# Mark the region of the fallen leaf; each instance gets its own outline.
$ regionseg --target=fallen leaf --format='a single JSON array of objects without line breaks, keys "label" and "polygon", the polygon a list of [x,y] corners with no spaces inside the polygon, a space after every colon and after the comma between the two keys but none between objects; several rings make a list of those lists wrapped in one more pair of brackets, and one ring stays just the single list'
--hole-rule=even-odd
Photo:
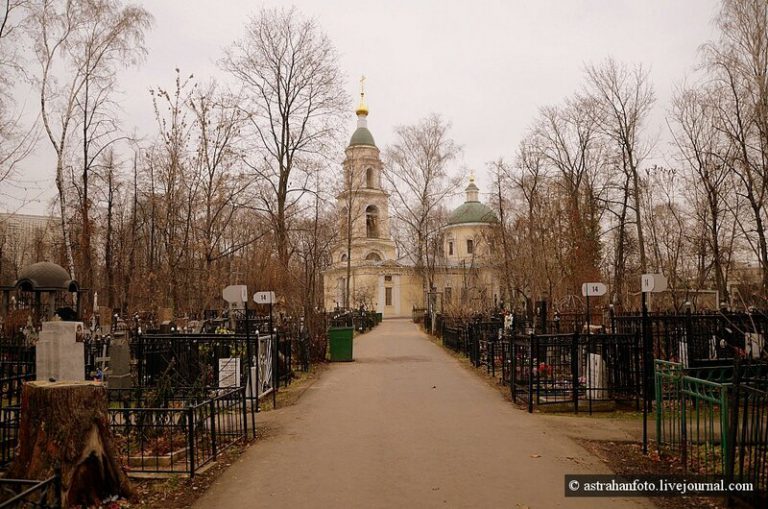
[{"label": "fallen leaf", "polygon": [[539,454],[531,454],[530,457],[533,458],[539,458],[542,456]]}]

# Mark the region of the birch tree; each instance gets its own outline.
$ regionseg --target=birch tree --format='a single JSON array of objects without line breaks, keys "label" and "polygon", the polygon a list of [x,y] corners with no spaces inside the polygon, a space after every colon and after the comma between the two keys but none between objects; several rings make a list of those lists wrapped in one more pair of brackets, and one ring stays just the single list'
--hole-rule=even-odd
[{"label": "birch tree", "polygon": [[144,9],[134,6],[125,6],[118,0],[100,0],[55,2],[50,0],[35,0],[31,5],[30,32],[39,68],[34,80],[38,89],[43,127],[56,156],[55,171],[63,235],[69,272],[75,278],[75,264],[70,233],[67,226],[68,206],[65,169],[73,164],[72,151],[78,139],[74,129],[79,123],[82,128],[83,166],[85,176],[93,160],[90,148],[93,137],[89,134],[98,127],[93,122],[97,115],[94,109],[105,104],[105,96],[114,90],[110,87],[104,88],[100,99],[91,103],[91,86],[100,79],[110,75],[118,68],[135,63],[144,53],[144,32],[150,26],[152,18]]}]

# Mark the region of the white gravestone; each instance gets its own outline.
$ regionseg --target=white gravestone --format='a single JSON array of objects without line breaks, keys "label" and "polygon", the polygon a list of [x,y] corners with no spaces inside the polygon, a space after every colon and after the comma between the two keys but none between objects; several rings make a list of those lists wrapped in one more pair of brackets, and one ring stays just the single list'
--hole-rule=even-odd
[{"label": "white gravestone", "polygon": [[607,395],[607,391],[604,390],[607,379],[607,370],[606,365],[600,354],[593,353],[589,353],[588,358],[588,368],[587,385],[591,399],[606,399]]},{"label": "white gravestone", "polygon": [[679,361],[683,368],[689,368],[688,355],[688,342],[686,336],[682,336],[678,341],[679,357]]},{"label": "white gravestone", "polygon": [[709,354],[708,359],[711,360],[715,360],[718,358],[717,349],[717,339],[714,335],[710,337],[709,346]]},{"label": "white gravestone", "polygon": [[218,360],[219,366],[219,388],[239,387],[240,383],[240,358],[236,357],[230,358],[221,358]]},{"label": "white gravestone", "polygon": [[85,377],[84,345],[83,340],[84,326],[82,322],[55,321],[43,322],[36,348],[36,380],[47,381],[52,378],[58,381],[83,381]]}]

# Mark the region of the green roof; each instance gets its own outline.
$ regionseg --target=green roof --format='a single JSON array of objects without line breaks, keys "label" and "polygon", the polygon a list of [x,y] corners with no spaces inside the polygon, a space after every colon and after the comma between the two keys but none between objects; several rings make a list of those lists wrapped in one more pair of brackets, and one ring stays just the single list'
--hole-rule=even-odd
[{"label": "green roof", "polygon": [[447,224],[451,225],[467,223],[497,223],[498,219],[494,211],[485,205],[479,202],[472,201],[466,202],[454,210],[449,216]]},{"label": "green roof", "polygon": [[372,135],[370,131],[365,127],[358,127],[352,136],[350,141],[349,146],[358,145],[363,145],[376,146]]}]

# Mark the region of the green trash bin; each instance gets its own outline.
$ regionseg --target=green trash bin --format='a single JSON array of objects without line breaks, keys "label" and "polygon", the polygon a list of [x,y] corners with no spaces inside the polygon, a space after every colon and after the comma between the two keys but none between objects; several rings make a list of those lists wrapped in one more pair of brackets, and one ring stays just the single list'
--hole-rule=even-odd
[{"label": "green trash bin", "polygon": [[339,327],[337,328],[330,328],[328,332],[329,336],[330,352],[330,362],[336,362],[353,361],[353,343],[354,327]]},{"label": "green trash bin", "polygon": [[376,315],[376,319],[377,323],[381,323],[383,318],[383,313],[378,313],[377,311]]}]

